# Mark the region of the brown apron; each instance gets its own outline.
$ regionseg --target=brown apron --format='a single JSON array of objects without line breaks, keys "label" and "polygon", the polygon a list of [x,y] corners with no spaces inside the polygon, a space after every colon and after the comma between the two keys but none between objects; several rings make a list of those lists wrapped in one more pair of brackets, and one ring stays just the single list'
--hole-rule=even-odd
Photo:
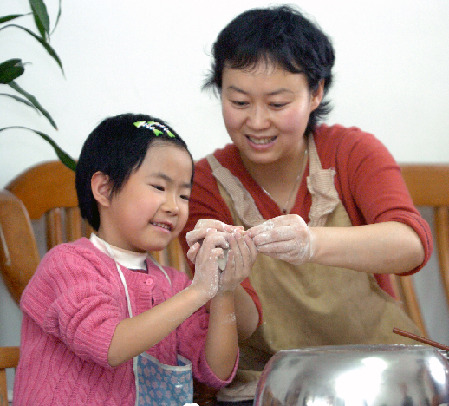
[{"label": "brown apron", "polygon": [[[260,374],[270,357],[280,350],[324,345],[416,343],[412,340],[397,335],[392,332],[394,326],[419,335],[419,331],[394,299],[380,288],[372,274],[310,263],[297,266],[259,254],[251,272],[250,281],[257,293],[263,309],[263,323],[250,338],[240,344],[240,357],[239,370],[234,386],[240,381],[251,381]],[[352,226],[349,217],[340,200],[334,184],[335,169],[322,169],[313,138],[311,135],[308,142],[309,158],[309,173],[307,185],[312,197],[309,226],[344,227]],[[207,158],[218,183],[220,192],[231,212],[235,225],[243,225],[246,229],[265,221],[260,214],[253,199],[238,179],[219,163],[214,156],[210,154]]]}]

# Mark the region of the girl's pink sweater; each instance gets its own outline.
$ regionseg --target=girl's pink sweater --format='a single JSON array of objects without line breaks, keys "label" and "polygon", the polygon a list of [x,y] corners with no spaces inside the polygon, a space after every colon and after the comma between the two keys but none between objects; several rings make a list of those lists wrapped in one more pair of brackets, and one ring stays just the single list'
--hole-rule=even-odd
[{"label": "girl's pink sweater", "polygon": [[[16,373],[14,391],[14,405],[56,405],[85,406],[102,405],[135,405],[135,386],[131,360],[117,367],[110,367],[107,361],[108,349],[116,327],[120,321],[128,317],[125,291],[113,260],[93,246],[88,239],[83,238],[73,243],[63,244],[54,248],[45,256],[22,296],[21,307],[23,314],[20,361]],[[174,331],[147,352],[163,363],[175,365],[177,353],[192,361],[194,377],[212,387],[219,388],[230,382],[235,373],[237,362],[229,381],[222,381],[211,371],[205,359],[204,346],[208,323],[208,315],[203,306]],[[136,315],[161,303],[187,287],[191,283],[186,275],[172,268],[164,267],[171,280],[171,285],[163,273],[151,261],[147,261],[147,273],[121,268],[126,280],[133,311]]]}]

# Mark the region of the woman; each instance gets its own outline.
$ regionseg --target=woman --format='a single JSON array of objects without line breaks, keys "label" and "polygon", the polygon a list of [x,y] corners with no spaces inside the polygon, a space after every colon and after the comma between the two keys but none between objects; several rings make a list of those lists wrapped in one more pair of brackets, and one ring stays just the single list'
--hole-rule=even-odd
[{"label": "woman", "polygon": [[388,274],[412,274],[426,263],[432,252],[431,231],[412,203],[398,166],[389,152],[375,137],[356,128],[318,124],[330,110],[325,99],[331,84],[334,50],[327,36],[314,24],[293,8],[283,6],[273,8],[249,10],[238,16],[223,29],[213,47],[212,71],[206,86],[215,88],[221,97],[224,122],[232,143],[197,162],[190,204],[190,217],[184,231],[184,250],[202,239],[209,228],[225,231],[225,224],[243,226],[256,245],[259,252],[250,276],[239,291],[236,313],[241,332],[240,353],[240,371],[232,386],[218,395],[223,401],[250,400],[254,395],[256,380],[269,358],[278,350],[323,345],[387,343],[406,343],[406,339],[392,333],[393,327],[419,332],[393,298]]}]

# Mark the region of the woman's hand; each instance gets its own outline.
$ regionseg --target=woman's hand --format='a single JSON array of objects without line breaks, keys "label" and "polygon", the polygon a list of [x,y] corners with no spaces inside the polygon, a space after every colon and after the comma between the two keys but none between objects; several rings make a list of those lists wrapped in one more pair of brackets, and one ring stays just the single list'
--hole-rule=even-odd
[{"label": "woman's hand", "polygon": [[294,265],[299,265],[303,263],[311,261],[314,253],[314,238],[313,233],[302,218],[295,214],[287,214],[268,220],[261,224],[252,228],[247,231],[248,235],[252,238],[259,252],[274,258],[286,261]]},{"label": "woman's hand", "polygon": [[198,249],[196,254],[195,273],[193,278],[191,287],[197,289],[204,295],[207,300],[212,298],[217,294],[219,287],[219,279],[218,259],[224,255],[223,250],[228,248],[229,244],[226,239],[224,233],[217,232],[216,230],[209,230],[204,237],[204,239]]},{"label": "woman's hand", "polygon": [[249,276],[252,267],[257,257],[257,248],[251,238],[242,231],[238,230],[226,234],[227,240],[229,244],[229,248],[226,266],[224,270],[220,275],[219,288],[219,292],[233,291],[238,287],[243,280]]}]

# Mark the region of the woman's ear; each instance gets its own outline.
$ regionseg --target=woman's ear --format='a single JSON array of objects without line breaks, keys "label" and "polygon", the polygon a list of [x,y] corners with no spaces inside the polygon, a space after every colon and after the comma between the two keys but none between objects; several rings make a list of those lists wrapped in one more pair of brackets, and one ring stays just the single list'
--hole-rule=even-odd
[{"label": "woman's ear", "polygon": [[95,199],[100,205],[108,207],[110,203],[110,197],[111,193],[112,185],[108,176],[102,172],[98,171],[91,177],[91,188],[93,195]]},{"label": "woman's ear", "polygon": [[310,111],[313,111],[320,105],[324,95],[324,80],[321,80],[318,85],[316,90],[311,94],[310,107]]}]

